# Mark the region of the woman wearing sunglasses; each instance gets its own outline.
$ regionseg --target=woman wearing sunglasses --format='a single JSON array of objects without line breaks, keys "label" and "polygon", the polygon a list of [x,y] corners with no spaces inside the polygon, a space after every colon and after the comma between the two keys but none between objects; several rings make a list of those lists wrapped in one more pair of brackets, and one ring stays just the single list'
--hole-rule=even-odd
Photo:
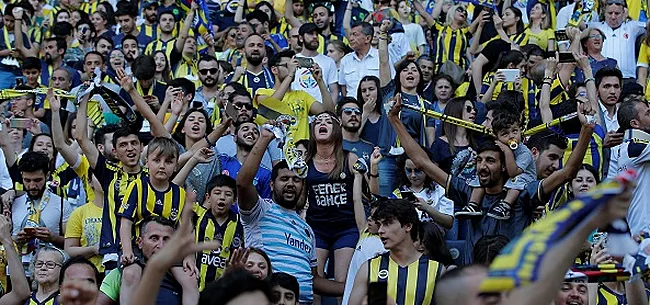
[{"label": "woman wearing sunglasses", "polygon": [[400,182],[399,187],[393,191],[392,198],[412,199],[421,221],[431,221],[436,223],[444,228],[449,229],[453,226],[453,201],[446,197],[444,188],[437,184],[412,162],[405,154],[398,158],[399,169],[404,169],[399,173]]},{"label": "woman wearing sunglasses", "polygon": [[363,179],[360,175],[354,175],[353,166],[359,157],[343,150],[342,129],[340,121],[333,112],[321,112],[312,123],[309,143],[306,158],[308,169],[306,180],[307,196],[309,204],[306,214],[306,221],[313,229],[316,242],[316,252],[318,260],[318,273],[324,276],[324,265],[332,251],[334,255],[334,277],[337,282],[345,282],[350,262],[359,237],[359,232],[355,219],[353,199],[353,186],[356,179]]},{"label": "woman wearing sunglasses", "polygon": [[456,5],[452,5],[446,15],[444,23],[437,20],[443,11],[443,6],[446,1],[438,1],[431,14],[428,13],[420,2],[416,0],[413,4],[415,8],[431,28],[431,33],[433,40],[432,48],[429,55],[434,59],[436,73],[444,62],[450,61],[459,66],[466,71],[469,67],[470,61],[466,54],[469,46],[470,39],[477,29],[481,18],[475,18],[471,25],[468,20],[468,15],[465,6],[460,4]]},{"label": "woman wearing sunglasses", "polygon": [[217,41],[216,46],[217,49],[220,50],[217,54],[217,59],[226,61],[232,52],[237,49],[236,40],[237,33],[238,31],[238,27],[233,26],[226,29],[224,35]]},{"label": "woman wearing sunglasses", "polygon": [[[472,155],[473,149],[471,148],[476,148],[476,140],[473,133],[469,130],[463,127],[443,122],[441,135],[434,143],[431,148],[432,155],[432,159],[440,168],[446,172],[451,173],[453,168],[464,167],[468,165],[462,166],[454,164],[455,158],[459,158],[468,154]],[[454,98],[448,104],[445,109],[444,114],[451,117],[459,118],[466,121],[474,122],[476,117],[476,110],[472,102],[464,98]],[[473,162],[473,158],[463,158],[469,162]]]}]

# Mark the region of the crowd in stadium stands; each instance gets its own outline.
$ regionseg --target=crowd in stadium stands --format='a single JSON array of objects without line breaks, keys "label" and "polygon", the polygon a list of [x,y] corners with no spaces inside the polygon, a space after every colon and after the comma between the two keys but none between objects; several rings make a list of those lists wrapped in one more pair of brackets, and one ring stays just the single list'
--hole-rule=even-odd
[{"label": "crowd in stadium stands", "polygon": [[[615,236],[624,235],[640,253],[650,255],[650,32],[650,0],[0,0],[0,305],[147,305],[360,304],[649,305],[650,264],[636,260],[638,269],[625,268],[624,276],[606,276],[607,270],[623,271],[632,256],[618,253]],[[521,247],[520,240],[545,239],[531,247]],[[502,288],[488,288],[499,277],[509,283]],[[499,272],[504,264],[518,271],[514,274]]]}]

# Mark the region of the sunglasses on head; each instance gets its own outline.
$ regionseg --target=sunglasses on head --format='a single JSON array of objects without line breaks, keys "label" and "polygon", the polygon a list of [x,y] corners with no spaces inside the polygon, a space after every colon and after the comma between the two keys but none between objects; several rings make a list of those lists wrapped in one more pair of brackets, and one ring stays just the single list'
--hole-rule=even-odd
[{"label": "sunglasses on head", "polygon": [[343,113],[347,114],[345,115],[350,115],[354,114],[357,115],[361,115],[361,110],[357,108],[353,108],[348,107],[344,108],[343,109]]},{"label": "sunglasses on head", "polygon": [[235,110],[240,110],[244,108],[247,110],[253,110],[254,107],[253,106],[251,103],[233,103],[233,108],[237,109]]},{"label": "sunglasses on head", "polygon": [[199,72],[203,75],[207,75],[209,71],[209,73],[214,75],[217,74],[218,70],[217,68],[211,68],[207,69],[200,69]]}]

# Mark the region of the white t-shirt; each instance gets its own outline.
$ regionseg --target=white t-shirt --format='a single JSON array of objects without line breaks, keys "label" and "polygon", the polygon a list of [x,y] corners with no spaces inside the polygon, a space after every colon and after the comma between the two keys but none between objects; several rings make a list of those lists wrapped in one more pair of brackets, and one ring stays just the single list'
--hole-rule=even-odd
[{"label": "white t-shirt", "polygon": [[410,47],[412,51],[418,51],[418,47],[421,46],[426,45],[426,41],[423,29],[419,24],[413,23],[403,25],[406,35],[410,43]]},{"label": "white t-shirt", "polygon": [[[306,68],[297,68],[294,81],[291,86],[292,90],[302,90],[308,93],[316,100],[322,103],[322,97],[316,81],[312,74],[311,70]],[[314,57],[310,57],[299,54],[295,57],[311,58],[315,64],[318,64],[322,71],[323,82],[328,86],[333,84],[338,83],[338,69],[334,60],[327,56],[320,54]]]},{"label": "white t-shirt", "polygon": [[352,291],[356,275],[363,263],[381,253],[386,252],[386,251],[380,238],[376,235],[370,235],[365,238],[360,239],[354,252],[349,267],[346,280],[342,304],[348,304],[351,292]]},{"label": "white t-shirt", "polygon": [[608,57],[616,59],[624,78],[636,78],[636,63],[637,61],[635,51],[637,37],[641,35],[645,34],[645,23],[634,21],[626,21],[618,29],[613,29],[605,22],[599,22],[589,23],[589,28],[598,28],[603,32],[606,38],[603,44],[602,55]]},{"label": "white t-shirt", "polygon": [[[444,188],[435,183],[433,189],[429,188],[423,188],[420,192],[414,193],[415,196],[424,200],[431,206],[440,213],[452,216],[454,215],[454,202],[445,196]],[[426,213],[420,210],[417,210],[419,216],[421,221],[433,221],[433,219]]]},{"label": "white t-shirt", "polygon": [[[639,141],[630,141],[627,131],[624,141],[620,146],[618,161],[618,171],[624,171],[630,169],[636,170],[638,177],[636,181],[637,185],[634,191],[632,200],[628,210],[627,220],[630,228],[630,232],[639,232],[643,230],[647,230],[647,226],[650,225],[650,206],[647,201],[650,196],[650,145]],[[635,137],[645,140],[650,140],[650,134],[639,130],[633,130],[636,134]]]}]

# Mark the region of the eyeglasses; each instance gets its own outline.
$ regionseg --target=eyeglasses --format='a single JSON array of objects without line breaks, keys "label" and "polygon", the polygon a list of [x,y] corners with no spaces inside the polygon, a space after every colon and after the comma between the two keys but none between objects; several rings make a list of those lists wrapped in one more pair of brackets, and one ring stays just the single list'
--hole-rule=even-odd
[{"label": "eyeglasses", "polygon": [[213,75],[216,75],[218,72],[218,68],[210,68],[208,69],[200,69],[199,72],[203,75],[207,75],[208,73],[208,72]]},{"label": "eyeglasses", "polygon": [[582,92],[578,92],[577,95],[579,97],[585,97],[587,96],[587,92],[585,91],[580,91]]},{"label": "eyeglasses", "polygon": [[253,106],[251,103],[233,103],[233,108],[235,108],[237,110],[241,110],[244,108],[247,110],[253,110],[254,107]]},{"label": "eyeglasses", "polygon": [[419,169],[405,168],[405,172],[407,176],[412,174],[419,175],[423,174],[423,171]]},{"label": "eyeglasses", "polygon": [[42,262],[44,261],[35,261],[34,266],[35,268],[39,269],[43,267],[45,265],[46,268],[52,270],[50,269],[54,269],[58,266],[62,266],[63,265],[52,261]]},{"label": "eyeglasses", "polygon": [[468,106],[470,105],[466,106],[466,109],[465,109],[467,113],[472,113],[472,110],[473,112],[475,108],[472,106]]},{"label": "eyeglasses", "polygon": [[621,0],[609,0],[605,3],[607,3],[607,5],[612,5],[616,4],[617,5],[626,6],[626,5],[625,1]]},{"label": "eyeglasses", "polygon": [[599,34],[592,34],[587,37],[590,39],[602,39],[603,36]]},{"label": "eyeglasses", "polygon": [[343,113],[349,116],[350,115],[354,114],[357,115],[361,115],[361,110],[357,108],[353,108],[347,107],[345,108],[343,108]]},{"label": "eyeglasses", "polygon": [[236,33],[232,33],[228,35],[229,37],[234,38],[236,37]]}]

